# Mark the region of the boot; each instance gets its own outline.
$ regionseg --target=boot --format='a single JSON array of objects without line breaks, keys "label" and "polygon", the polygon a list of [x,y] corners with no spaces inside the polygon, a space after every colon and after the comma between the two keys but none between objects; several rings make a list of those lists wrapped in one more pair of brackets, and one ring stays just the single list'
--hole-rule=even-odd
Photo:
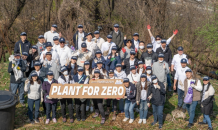
[{"label": "boot", "polygon": [[106,109],[105,114],[107,117],[110,113],[110,107],[107,107],[107,111]]},{"label": "boot", "polygon": [[112,119],[114,121],[116,118],[116,111],[114,111]]}]

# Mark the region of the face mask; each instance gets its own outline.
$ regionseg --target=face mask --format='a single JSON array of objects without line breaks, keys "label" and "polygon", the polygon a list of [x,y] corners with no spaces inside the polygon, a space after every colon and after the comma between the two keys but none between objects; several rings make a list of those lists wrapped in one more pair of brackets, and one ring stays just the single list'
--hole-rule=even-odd
[{"label": "face mask", "polygon": [[151,52],[152,50],[153,49],[148,49],[148,52]]},{"label": "face mask", "polygon": [[63,73],[64,75],[68,75],[68,71],[64,71]]},{"label": "face mask", "polygon": [[139,46],[140,49],[144,49],[144,46]]},{"label": "face mask", "polygon": [[159,60],[160,63],[164,62],[162,61],[164,60]]},{"label": "face mask", "polygon": [[152,81],[155,85],[157,83],[157,79],[156,79]]},{"label": "face mask", "polygon": [[151,74],[151,70],[149,70],[145,71],[149,74]]},{"label": "face mask", "polygon": [[159,40],[155,42],[158,44],[160,44],[162,42]]}]

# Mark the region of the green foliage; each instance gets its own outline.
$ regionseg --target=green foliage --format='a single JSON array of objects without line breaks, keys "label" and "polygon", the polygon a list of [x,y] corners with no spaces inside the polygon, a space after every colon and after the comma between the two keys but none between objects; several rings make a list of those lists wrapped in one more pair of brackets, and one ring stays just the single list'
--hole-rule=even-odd
[{"label": "green foliage", "polygon": [[201,36],[199,37],[201,40],[202,38],[205,44],[206,45],[211,49],[213,50],[217,48],[218,46],[218,24],[216,19],[214,20],[213,18],[212,20],[201,27],[199,27],[196,31],[196,35]]}]

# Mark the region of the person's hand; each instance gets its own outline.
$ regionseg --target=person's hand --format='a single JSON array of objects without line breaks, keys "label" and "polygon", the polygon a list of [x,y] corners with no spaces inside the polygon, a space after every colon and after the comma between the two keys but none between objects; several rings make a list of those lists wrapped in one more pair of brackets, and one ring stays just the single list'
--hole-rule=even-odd
[{"label": "person's hand", "polygon": [[203,107],[203,105],[201,104],[202,109]]},{"label": "person's hand", "polygon": [[29,54],[32,54],[32,49],[30,49],[29,52]]},{"label": "person's hand", "polygon": [[59,33],[59,37],[61,38],[62,37],[62,33],[60,31]]},{"label": "person's hand", "polygon": [[126,51],[126,49],[124,48],[122,48],[123,53],[127,52]]},{"label": "person's hand", "polygon": [[128,97],[126,96],[122,97],[125,99]]},{"label": "person's hand", "polygon": [[39,60],[40,56],[38,55],[39,56],[35,57],[35,60]]},{"label": "person's hand", "polygon": [[41,96],[41,102],[43,102],[43,96]]},{"label": "person's hand", "polygon": [[118,53],[116,53],[116,56],[118,56]]},{"label": "person's hand", "polygon": [[139,105],[139,101],[137,101],[136,104]]},{"label": "person's hand", "polygon": [[50,98],[48,94],[46,97],[48,99],[52,99],[51,96]]},{"label": "person's hand", "polygon": [[166,69],[166,66],[164,62],[163,68]]},{"label": "person's hand", "polygon": [[155,86],[159,89],[160,89],[160,86],[158,85]]},{"label": "person's hand", "polygon": [[120,98],[115,98],[118,100],[120,100]]},{"label": "person's hand", "polygon": [[123,60],[122,65],[124,65],[124,61]]},{"label": "person's hand", "polygon": [[46,56],[44,53],[43,56],[44,61]]},{"label": "person's hand", "polygon": [[148,97],[149,101],[152,97],[152,94],[149,94],[151,95]]},{"label": "person's hand", "polygon": [[112,56],[108,56],[108,59],[112,58],[110,57]]},{"label": "person's hand", "polygon": [[77,53],[78,57],[80,53],[79,52],[78,50]]},{"label": "person's hand", "polygon": [[135,48],[135,52],[137,53],[137,48]]},{"label": "person's hand", "polygon": [[147,106],[150,107],[150,103],[147,103]]},{"label": "person's hand", "polygon": [[25,80],[25,84],[28,84],[29,83],[29,79],[28,78]]},{"label": "person's hand", "polygon": [[173,30],[173,34],[175,34],[175,36],[178,32],[177,28],[174,32]]},{"label": "person's hand", "polygon": [[176,86],[174,85],[173,89],[176,90]]},{"label": "person's hand", "polygon": [[191,87],[194,88],[196,86],[193,84],[191,84]]},{"label": "person's hand", "polygon": [[124,40],[126,40],[126,34],[124,37]]},{"label": "person's hand", "polygon": [[147,29],[150,30],[151,28],[151,26],[149,25],[147,25]]},{"label": "person's hand", "polygon": [[109,98],[105,98],[103,99],[107,99]]},{"label": "person's hand", "polygon": [[146,65],[145,64],[143,65],[144,69],[146,69]]}]

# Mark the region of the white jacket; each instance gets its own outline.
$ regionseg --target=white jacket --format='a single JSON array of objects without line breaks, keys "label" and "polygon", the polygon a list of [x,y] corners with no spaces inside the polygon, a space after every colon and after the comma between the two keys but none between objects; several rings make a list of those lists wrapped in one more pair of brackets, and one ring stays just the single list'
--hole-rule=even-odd
[{"label": "white jacket", "polygon": [[94,58],[95,54],[95,52],[99,49],[97,45],[98,44],[93,41],[95,40],[93,40],[90,42],[89,43],[86,39],[87,49],[90,50]]},{"label": "white jacket", "polygon": [[127,77],[125,71],[121,71],[119,74],[118,71],[117,72],[115,69],[114,74],[117,78],[118,79],[123,79]]},{"label": "white jacket", "polygon": [[97,40],[97,41],[96,40],[96,37],[94,37],[93,40],[94,41],[98,43],[97,44],[97,45],[100,50],[102,46],[102,44],[106,41],[102,38],[100,36]]},{"label": "white jacket", "polygon": [[53,50],[57,51],[57,48],[61,48],[60,47],[59,43],[58,45],[54,44],[52,48]]},{"label": "white jacket", "polygon": [[[56,60],[54,61],[59,60],[59,57],[56,51],[52,49],[51,51],[52,55],[52,60]],[[43,55],[46,55],[46,52],[48,52],[47,49],[41,53],[40,58],[40,62],[43,63],[44,59],[43,60]]]},{"label": "white jacket", "polygon": [[31,83],[30,85],[30,81],[26,86],[25,84],[24,91],[27,92],[28,92],[28,98],[31,99],[36,100],[41,98],[42,92],[42,85],[40,84],[37,83],[39,82],[35,81],[34,82],[33,86]]},{"label": "white jacket", "polygon": [[59,57],[61,66],[65,66],[63,65],[68,64],[71,59],[71,49],[67,46],[62,47],[64,48],[58,47],[57,49],[57,53]]},{"label": "white jacket", "polygon": [[57,36],[59,39],[59,34],[56,32],[51,32],[51,30],[44,33],[44,38],[47,42],[51,42],[52,44],[53,45],[54,45],[53,38],[55,36]]},{"label": "white jacket", "polygon": [[[61,84],[68,84],[69,79],[69,74],[68,76],[68,80],[65,76],[66,81],[63,81],[65,80],[61,78],[61,75],[58,79],[58,83]],[[73,79],[72,81],[71,79],[69,83],[72,84],[73,83]]]},{"label": "white jacket", "polygon": [[84,66],[84,62],[86,61],[90,61],[90,63],[93,58],[92,52],[88,50],[85,52],[80,51],[82,50],[77,50],[73,52],[72,51],[72,56],[78,56],[77,63],[77,65],[83,67]]},{"label": "white jacket", "polygon": [[[100,74],[104,76],[104,79],[108,79],[109,78],[107,72],[108,71],[103,72],[103,69],[98,69],[100,70]],[[92,75],[94,75],[94,73],[95,69],[92,70]]]},{"label": "white jacket", "polygon": [[105,42],[102,44],[101,51],[105,59],[107,59],[107,57],[111,52],[113,46],[117,46],[116,45],[114,42],[108,43],[109,42]]},{"label": "white jacket", "polygon": [[134,81],[139,82],[140,82],[140,76],[137,72],[136,74],[129,74],[127,77],[131,83],[134,83]]}]

